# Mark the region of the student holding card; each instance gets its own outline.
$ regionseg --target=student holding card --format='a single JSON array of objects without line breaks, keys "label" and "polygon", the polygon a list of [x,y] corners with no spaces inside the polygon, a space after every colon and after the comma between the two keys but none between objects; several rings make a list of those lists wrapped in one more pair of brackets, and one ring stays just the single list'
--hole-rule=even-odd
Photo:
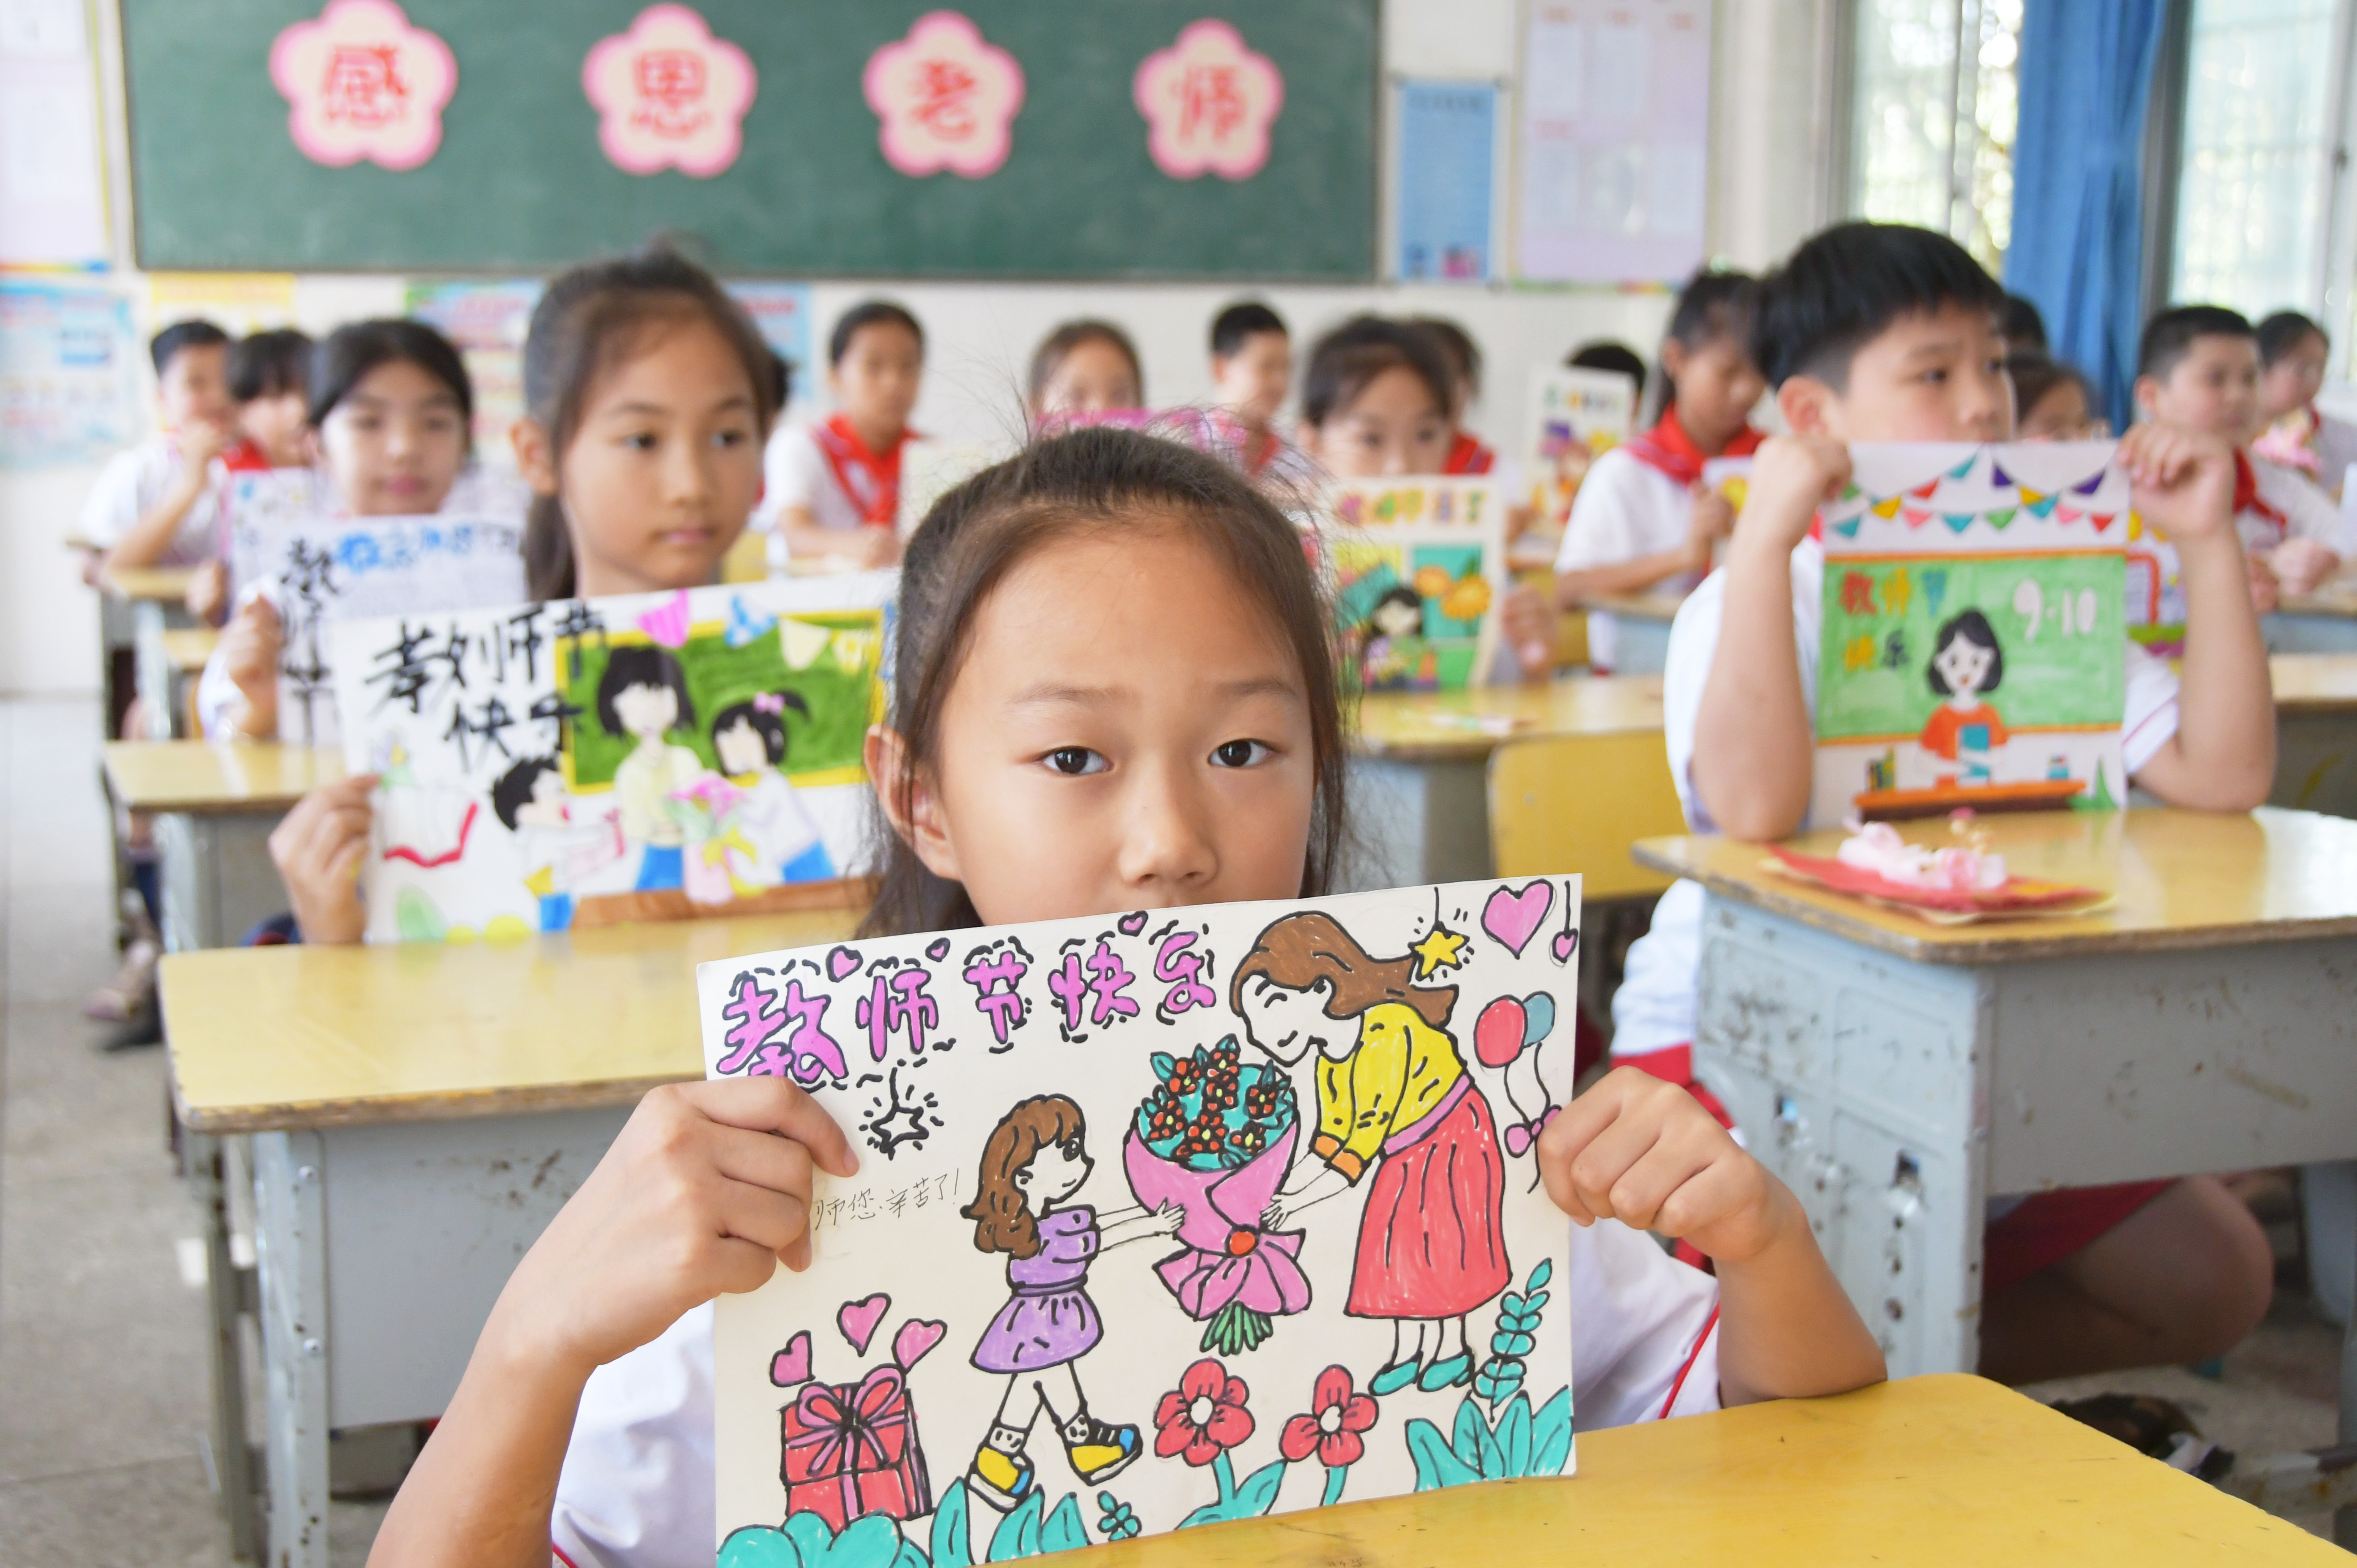
[{"label": "student holding card", "polygon": [[2267,427],[2254,444],[2254,454],[2306,475],[2333,498],[2341,500],[2349,467],[2357,462],[2357,425],[2321,411],[2316,403],[2325,380],[2330,350],[2330,338],[2318,322],[2298,311],[2283,310],[2267,317],[2255,328],[2261,368],[2260,416]]},{"label": "student holding card", "polygon": [[[774,357],[742,309],[708,274],[668,249],[660,247],[575,269],[554,281],[535,308],[522,361],[526,413],[513,434],[520,469],[533,492],[524,537],[529,591],[536,601],[705,586],[716,580],[721,560],[744,530],[760,493],[763,441],[777,413]],[[355,879],[369,842],[371,777],[358,776],[307,795],[271,834],[271,853],[289,892],[301,940],[315,943],[359,942],[367,926]]]},{"label": "student holding card", "polygon": [[[1687,599],[1674,626],[1664,679],[1667,741],[1674,779],[1693,827],[1768,841],[1808,826],[1824,553],[1810,532],[1819,504],[1838,498],[1851,477],[1849,441],[2000,442],[2011,434],[2013,397],[1996,321],[2003,292],[1963,249],[1943,235],[1900,225],[1843,223],[1816,235],[1760,285],[1752,343],[1792,435],[1763,442],[1724,565]],[[1991,1205],[1980,1335],[1982,1371],[2014,1383],[2113,1368],[2202,1360],[2238,1342],[2266,1309],[2274,1270],[2265,1238],[2248,1212],[2209,1176],[2045,1193]],[[2132,641],[2126,645],[2125,760],[2134,782],[2170,805],[2241,812],[2264,801],[2272,782],[2276,743],[2266,656],[2244,583],[2243,551],[2233,524],[2233,449],[2201,431],[2158,424],[2139,427],[2119,448],[2136,510],[2178,541],[2192,614],[2181,679]],[[1614,1059],[1689,1084],[1704,899],[1699,885],[1682,881],[1663,897],[1615,1000]],[[1946,644],[1932,672],[1951,687],[1989,685],[1995,664],[1962,636]]]},{"label": "student holding card", "polygon": [[[909,543],[890,722],[869,732],[868,762],[888,827],[882,886],[864,929],[878,935],[1323,892],[1344,837],[1342,718],[1321,599],[1289,520],[1219,460],[1130,432],[1091,428],[1047,442],[964,484],[940,501]],[[552,1551],[576,1568],[700,1561],[713,1550],[712,1298],[812,1262],[807,1220],[813,1169],[848,1177],[859,1162],[839,1128],[782,1078],[673,1085],[649,1094],[597,1168],[520,1264],[489,1320],[463,1382],[375,1539],[376,1563],[545,1564]],[[1882,1377],[1882,1359],[1819,1252],[1796,1198],[1679,1089],[1634,1072],[1612,1076],[1557,1114],[1539,1139],[1546,1190],[1574,1222],[1566,1291],[1577,1345],[1575,1403],[1590,1427],[1654,1418],[1730,1402],[1846,1391]],[[1029,1494],[1026,1466],[1061,1446],[1106,1447],[1099,1419],[1080,1398],[1048,1434],[993,1434],[1016,1454],[992,1472]],[[1641,1230],[1681,1231],[1717,1261],[1717,1279],[1673,1262]]]},{"label": "student holding card", "polygon": [[[235,407],[236,442],[221,456],[224,479],[235,475],[307,467],[313,459],[308,396],[309,367],[315,346],[310,337],[292,328],[253,332],[231,346],[227,360],[227,386]],[[217,542],[222,553],[208,562],[190,584],[186,599],[191,615],[209,624],[219,625],[229,612],[229,572],[225,537]],[[221,507],[224,524],[229,508]]]},{"label": "student holding card", "polygon": [[896,531],[902,450],[913,435],[907,422],[920,394],[924,360],[923,330],[909,311],[887,300],[869,300],[854,306],[836,321],[830,337],[828,382],[837,411],[822,424],[780,431],[770,445],[766,505],[791,558],[848,557],[865,567],[888,566],[899,560],[900,543]]}]

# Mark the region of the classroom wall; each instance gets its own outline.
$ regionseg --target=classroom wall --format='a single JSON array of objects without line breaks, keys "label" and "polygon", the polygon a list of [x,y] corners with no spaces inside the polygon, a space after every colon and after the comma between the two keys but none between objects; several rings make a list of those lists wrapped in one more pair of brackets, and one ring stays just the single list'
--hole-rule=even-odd
[{"label": "classroom wall", "polygon": [[[1019,427],[1020,381],[1032,346],[1057,322],[1078,314],[1104,315],[1129,328],[1141,349],[1151,402],[1167,405],[1201,402],[1211,392],[1203,339],[1211,314],[1244,291],[1229,285],[887,285],[813,282],[813,343],[850,302],[879,291],[902,300],[923,319],[933,349],[916,426],[948,438],[999,438]],[[1755,267],[1773,259],[1822,219],[1823,87],[1820,61],[1832,0],[1719,0],[1716,16],[1709,241],[1713,255]],[[1662,293],[1386,285],[1260,290],[1304,338],[1360,309],[1450,314],[1472,330],[1487,356],[1487,393],[1469,423],[1510,454],[1523,446],[1521,391],[1531,371],[1589,338],[1614,336],[1649,351],[1668,307]],[[97,609],[63,548],[95,469],[0,470],[0,694],[70,694],[96,689]],[[1514,69],[1517,0],[1393,0],[1384,9],[1386,71],[1421,76],[1510,79]],[[358,317],[399,310],[403,278],[340,274],[297,279],[296,322],[315,334]],[[129,188],[113,6],[98,5],[112,190]],[[118,215],[118,259],[135,299],[142,294]],[[814,371],[792,412],[799,418],[824,403]]]}]

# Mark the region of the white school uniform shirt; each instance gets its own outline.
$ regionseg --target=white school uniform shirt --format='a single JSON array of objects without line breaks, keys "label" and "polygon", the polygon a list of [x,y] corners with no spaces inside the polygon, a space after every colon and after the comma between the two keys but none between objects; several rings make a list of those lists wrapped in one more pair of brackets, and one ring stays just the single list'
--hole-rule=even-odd
[{"label": "white school uniform shirt", "polygon": [[[1598,457],[1580,484],[1554,569],[1559,574],[1615,564],[1680,547],[1687,537],[1694,500],[1687,486],[1620,447],[1614,447]],[[1609,612],[1591,611],[1587,621],[1590,661],[1598,670],[1610,670],[1615,662],[1618,621]],[[1682,574],[1662,583],[1655,591],[1682,594],[1694,587],[1700,575]]]},{"label": "white school uniform shirt", "polygon": [[[554,1557],[575,1568],[709,1568],[716,1546],[713,1306],[695,1307],[654,1341],[596,1370],[584,1389],[551,1520]],[[1714,1278],[1671,1258],[1655,1241],[1613,1219],[1571,1228],[1568,1269],[1557,1276],[1573,1327],[1575,1423],[1579,1433],[1718,1409],[1717,1288]],[[933,1455],[935,1472],[962,1469],[963,1453]]]},{"label": "white school uniform shirt", "polygon": [[[1631,949],[1613,1004],[1615,1029],[1611,1054],[1618,1059],[1692,1043],[1695,1036],[1704,892],[1699,883],[1681,879],[1662,896],[1648,933]],[[1717,832],[1695,790],[1691,774],[1699,710],[1720,630],[1727,575],[1724,568],[1715,572],[1684,602],[1673,624],[1663,679],[1665,737],[1671,771],[1689,828],[1697,832]],[[2130,640],[2126,647],[2126,671],[2123,735],[2124,762],[2131,777],[2147,762],[2178,730],[2178,681],[2166,663]],[[1822,616],[1824,554],[1818,542],[1806,539],[1793,551],[1790,564],[1796,651],[1804,697],[1813,724]]]},{"label": "white school uniform shirt", "polygon": [[799,506],[807,511],[818,527],[848,532],[865,526],[865,510],[838,482],[827,457],[804,425],[780,428],[769,442],[764,459],[765,494],[755,521],[764,532],[775,529],[783,509]]},{"label": "white school uniform shirt", "polygon": [[[113,456],[86,500],[81,518],[81,532],[91,542],[111,550],[178,483],[188,467],[174,441],[161,435]],[[211,561],[221,553],[221,520],[229,470],[218,456],[209,464],[208,481],[188,508],[157,564],[192,567]]]},{"label": "white school uniform shirt", "polygon": [[2255,454],[2249,454],[2259,499],[2283,515],[2281,523],[2249,509],[2236,514],[2236,526],[2247,553],[2268,553],[2292,538],[2314,538],[2345,560],[2357,552],[2357,529],[2317,483],[2299,471]]}]

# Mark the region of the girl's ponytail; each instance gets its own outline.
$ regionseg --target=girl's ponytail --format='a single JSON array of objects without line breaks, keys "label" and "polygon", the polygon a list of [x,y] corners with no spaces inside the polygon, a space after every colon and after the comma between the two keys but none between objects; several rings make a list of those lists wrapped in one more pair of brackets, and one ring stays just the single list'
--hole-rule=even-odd
[{"label": "girl's ponytail", "polygon": [[534,493],[527,511],[523,545],[528,594],[535,602],[572,598],[576,595],[576,575],[569,530],[557,495]]}]

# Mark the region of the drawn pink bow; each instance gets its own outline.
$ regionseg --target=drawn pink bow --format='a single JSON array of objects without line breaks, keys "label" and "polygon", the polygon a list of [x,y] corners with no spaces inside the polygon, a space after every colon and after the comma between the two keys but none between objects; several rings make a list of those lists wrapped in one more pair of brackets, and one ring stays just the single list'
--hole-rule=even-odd
[{"label": "drawn pink bow", "polygon": [[773,714],[782,714],[784,708],[784,700],[781,694],[770,693],[758,693],[751,698],[751,705],[758,711]]},{"label": "drawn pink bow", "polygon": [[1132,1128],[1124,1144],[1125,1170],[1135,1196],[1149,1211],[1173,1200],[1186,1214],[1176,1238],[1187,1249],[1157,1265],[1157,1271],[1184,1311],[1196,1321],[1207,1320],[1232,1303],[1271,1316],[1297,1313],[1308,1304],[1311,1289],[1297,1260],[1302,1233],[1263,1230],[1261,1218],[1285,1176],[1298,1133],[1297,1122],[1240,1168],[1200,1172],[1156,1155]]},{"label": "drawn pink bow", "polygon": [[909,1415],[903,1378],[897,1365],[872,1369],[845,1401],[845,1388],[823,1383],[806,1384],[796,1400],[796,1414],[804,1430],[789,1443],[789,1447],[812,1450],[806,1473],[813,1476],[851,1475],[897,1465],[906,1439]]}]

